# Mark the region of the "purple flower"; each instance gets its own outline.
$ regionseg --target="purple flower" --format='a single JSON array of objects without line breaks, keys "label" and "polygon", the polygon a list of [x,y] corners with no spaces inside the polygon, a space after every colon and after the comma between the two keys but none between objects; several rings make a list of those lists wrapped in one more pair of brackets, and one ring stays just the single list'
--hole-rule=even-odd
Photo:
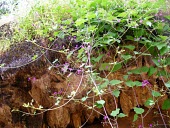
[{"label": "purple flower", "polygon": [[78,45],[76,45],[75,48],[76,50],[78,47]]},{"label": "purple flower", "polygon": [[68,40],[71,40],[71,38],[72,37],[68,36]]},{"label": "purple flower", "polygon": [[142,125],[139,125],[138,128],[142,128]]},{"label": "purple flower", "polygon": [[57,92],[54,92],[53,95],[57,95]]},{"label": "purple flower", "polygon": [[108,117],[109,116],[105,116],[102,118],[106,121]]},{"label": "purple flower", "polygon": [[160,62],[160,60],[157,61]]},{"label": "purple flower", "polygon": [[28,77],[28,81],[32,80],[30,79],[32,78]]},{"label": "purple flower", "polygon": [[35,81],[36,79],[37,78],[33,77],[32,80]]},{"label": "purple flower", "polygon": [[73,35],[73,39],[76,39],[78,37],[74,36]]},{"label": "purple flower", "polygon": [[142,87],[143,87],[149,84],[150,85],[149,81],[147,80],[143,80],[142,83]]},{"label": "purple flower", "polygon": [[81,74],[82,70],[78,69],[77,72],[78,75]]},{"label": "purple flower", "polygon": [[155,16],[157,17],[158,15],[156,12]]},{"label": "purple flower", "polygon": [[71,73],[73,69],[72,68],[68,68]]},{"label": "purple flower", "polygon": [[153,125],[151,124],[150,123],[149,127],[152,128]]},{"label": "purple flower", "polygon": [[142,24],[143,20],[142,19],[138,22]]},{"label": "purple flower", "polygon": [[117,19],[117,21],[119,24],[121,20],[119,19]]},{"label": "purple flower", "polygon": [[107,56],[110,56],[110,52],[109,53],[108,51]]}]

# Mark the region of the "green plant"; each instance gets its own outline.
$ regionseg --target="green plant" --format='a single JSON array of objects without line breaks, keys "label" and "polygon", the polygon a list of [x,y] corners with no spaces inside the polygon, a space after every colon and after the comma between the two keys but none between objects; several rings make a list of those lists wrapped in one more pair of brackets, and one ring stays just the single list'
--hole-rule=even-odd
[{"label": "green plant", "polygon": [[[68,38],[70,46],[74,40],[77,44],[75,47],[68,49],[62,48],[59,50],[66,55],[67,62],[75,62],[81,64],[75,72],[79,75],[87,74],[89,84],[94,85],[87,93],[87,95],[80,99],[76,99],[74,98],[77,93],[77,91],[81,85],[81,80],[75,92],[75,90],[68,96],[69,101],[73,100],[77,102],[81,102],[83,104],[89,97],[90,93],[100,98],[93,105],[87,107],[90,109],[100,108],[104,110],[104,120],[107,120],[113,128],[109,115],[115,119],[127,116],[125,114],[120,112],[120,108],[115,103],[116,109],[109,113],[107,113],[105,107],[105,102],[102,98],[103,95],[111,92],[113,98],[118,98],[124,87],[123,84],[130,89],[131,87],[135,96],[134,88],[139,87],[148,89],[151,93],[151,97],[146,101],[145,105],[151,107],[157,104],[160,98],[164,95],[169,92],[169,82],[164,82],[164,78],[169,79],[170,75],[168,71],[164,70],[170,65],[169,60],[170,47],[168,42],[169,37],[163,34],[170,31],[170,27],[169,25],[162,16],[162,12],[165,8],[165,0],[159,0],[155,2],[151,2],[146,0],[137,1],[133,0],[128,1],[120,0],[119,1],[113,0],[73,0],[61,2],[49,0],[47,4],[40,4],[35,6],[27,16],[21,19],[18,25],[15,29],[13,38],[14,42],[25,40],[33,41],[40,37],[47,38],[52,42],[57,38],[63,39]],[[155,89],[153,83],[149,83],[149,78],[154,76],[161,79],[164,83],[166,89],[161,91]],[[137,104],[134,108],[135,113],[134,118],[134,123],[140,114],[142,122],[146,115],[143,108],[141,108],[136,99]],[[116,79],[110,80],[109,76],[125,69],[122,79]],[[75,69],[69,68],[69,64],[60,64],[63,74],[64,74]],[[56,96],[56,109],[60,107],[59,104],[63,97],[59,96]],[[145,62],[145,57],[149,58],[153,61],[152,65],[143,64],[143,61]],[[128,78],[132,75],[139,75],[142,80],[132,80]],[[166,100],[163,105],[163,109],[169,109],[169,100]],[[136,66],[136,69],[127,69],[131,65]],[[26,107],[30,107],[34,108],[30,104],[26,104]],[[138,65],[139,58],[143,58],[143,59]],[[148,79],[142,78],[145,74]],[[37,110],[46,110],[41,108]],[[37,56],[32,59],[36,60]],[[118,127],[117,121],[116,126]]]}]

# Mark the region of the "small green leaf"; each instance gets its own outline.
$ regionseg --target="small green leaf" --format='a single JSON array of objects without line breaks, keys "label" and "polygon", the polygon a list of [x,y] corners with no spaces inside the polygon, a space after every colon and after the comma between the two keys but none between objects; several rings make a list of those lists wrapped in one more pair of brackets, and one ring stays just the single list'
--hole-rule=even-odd
[{"label": "small green leaf", "polygon": [[123,77],[126,81],[128,79],[128,75],[124,75]]},{"label": "small green leaf", "polygon": [[157,70],[157,68],[154,68],[152,65],[149,69],[148,74],[150,76],[154,74]]},{"label": "small green leaf", "polygon": [[147,25],[151,27],[152,25],[153,24],[149,21],[147,21],[146,24]]},{"label": "small green leaf", "polygon": [[150,98],[145,102],[145,106],[150,106],[155,105],[155,103],[152,98]]},{"label": "small green leaf", "polygon": [[104,55],[102,54],[96,58],[94,57],[92,57],[92,60],[96,62],[99,62]]},{"label": "small green leaf", "polygon": [[1,63],[3,64],[0,64],[0,68],[5,66],[5,63]]},{"label": "small green leaf", "polygon": [[104,106],[105,102],[104,100],[100,100],[95,102],[97,103],[95,104],[98,108],[102,108]]},{"label": "small green leaf", "polygon": [[119,113],[121,114],[117,114],[119,115],[117,116],[121,118],[124,117],[128,116],[123,113]]},{"label": "small green leaf", "polygon": [[170,82],[169,80],[166,84],[165,82],[165,86],[169,88],[170,88]]},{"label": "small green leaf", "polygon": [[116,85],[122,83],[124,81],[116,80],[111,80],[110,83],[112,85]]},{"label": "small green leaf", "polygon": [[127,46],[122,46],[131,50],[134,50],[135,48],[135,46],[131,45],[125,45]]},{"label": "small green leaf", "polygon": [[118,90],[114,90],[113,93],[114,96],[118,98],[120,94],[120,91]]},{"label": "small green leaf", "polygon": [[80,18],[76,20],[75,25],[78,26],[79,26],[85,23],[87,21],[84,19]]},{"label": "small green leaf", "polygon": [[134,117],[133,122],[135,122],[138,118],[138,114],[135,114]]},{"label": "small green leaf", "polygon": [[124,83],[129,87],[131,87],[135,86],[135,83],[133,81],[128,81]]},{"label": "small green leaf", "polygon": [[84,48],[80,48],[82,49],[78,50],[78,54],[77,58],[80,58],[81,56],[84,52],[85,51]]},{"label": "small green leaf", "polygon": [[112,111],[110,115],[114,117],[118,115],[120,110],[120,108],[118,108],[114,111]]},{"label": "small green leaf", "polygon": [[39,55],[34,55],[32,58],[32,60],[36,60],[38,56]]},{"label": "small green leaf", "polygon": [[123,55],[122,53],[121,57],[125,60],[131,59],[132,57],[132,56],[128,54],[127,55]]},{"label": "small green leaf", "polygon": [[145,66],[143,66],[143,67],[131,70],[130,72],[136,74],[141,74],[143,72],[148,72],[149,70],[149,68]]},{"label": "small green leaf", "polygon": [[105,82],[100,85],[99,84],[100,89],[106,88],[109,84],[109,81],[107,79]]},{"label": "small green leaf", "polygon": [[152,94],[154,97],[158,97],[162,95],[158,92],[153,90],[152,89]]},{"label": "small green leaf", "polygon": [[81,98],[82,102],[87,101],[85,100],[89,97],[85,96],[87,97],[83,97],[82,100]]},{"label": "small green leaf", "polygon": [[137,86],[142,86],[142,82],[136,81],[134,81],[134,84]]},{"label": "small green leaf", "polygon": [[163,104],[162,107],[163,110],[167,110],[170,109],[170,99],[166,99]]},{"label": "small green leaf", "polygon": [[143,110],[145,109],[141,108],[134,107],[134,110],[136,114],[141,114],[145,111]]},{"label": "small green leaf", "polygon": [[105,70],[110,70],[111,66],[109,63],[101,63],[100,67],[99,68],[100,71]]},{"label": "small green leaf", "polygon": [[122,67],[121,63],[117,63],[117,65],[116,63],[111,71],[112,72],[114,72],[122,68]]}]

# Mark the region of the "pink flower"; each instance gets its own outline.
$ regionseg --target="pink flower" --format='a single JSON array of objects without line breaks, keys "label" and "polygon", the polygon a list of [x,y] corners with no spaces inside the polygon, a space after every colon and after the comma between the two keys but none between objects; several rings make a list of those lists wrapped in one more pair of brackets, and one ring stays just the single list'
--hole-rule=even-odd
[{"label": "pink flower", "polygon": [[108,117],[109,116],[105,116],[102,118],[106,121]]},{"label": "pink flower", "polygon": [[117,21],[119,24],[121,20],[119,19]]},{"label": "pink flower", "polygon": [[142,24],[143,20],[142,19],[138,22]]},{"label": "pink flower", "polygon": [[150,85],[149,81],[147,80],[143,80],[142,83],[142,87],[143,87],[149,84]]}]

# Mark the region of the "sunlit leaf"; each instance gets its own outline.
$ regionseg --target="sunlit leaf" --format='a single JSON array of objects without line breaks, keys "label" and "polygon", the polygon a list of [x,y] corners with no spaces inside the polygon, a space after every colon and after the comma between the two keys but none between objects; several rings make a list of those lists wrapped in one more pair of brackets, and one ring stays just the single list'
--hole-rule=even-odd
[{"label": "sunlit leaf", "polygon": [[134,107],[134,110],[136,114],[141,114],[145,111],[143,110],[145,109],[141,108]]},{"label": "sunlit leaf", "polygon": [[170,99],[166,99],[163,104],[162,107],[163,110],[167,110],[170,109]]},{"label": "sunlit leaf", "polygon": [[157,97],[161,96],[161,94],[159,92],[152,90],[152,96]]},{"label": "sunlit leaf", "polygon": [[120,108],[115,109],[117,110],[112,111],[110,115],[114,117],[118,115],[119,114]]},{"label": "sunlit leaf", "polygon": [[133,122],[135,122],[138,118],[138,114],[135,114],[134,117]]},{"label": "sunlit leaf", "polygon": [[116,80],[111,80],[110,83],[112,85],[116,85],[122,83],[124,81]]},{"label": "sunlit leaf", "polygon": [[115,90],[112,92],[115,97],[119,97],[120,93],[120,91],[119,90]]},{"label": "sunlit leaf", "polygon": [[122,118],[128,116],[123,113],[119,113],[121,114],[118,114],[118,117]]},{"label": "sunlit leaf", "polygon": [[145,102],[145,106],[150,106],[155,105],[155,103],[152,98],[150,98]]}]

